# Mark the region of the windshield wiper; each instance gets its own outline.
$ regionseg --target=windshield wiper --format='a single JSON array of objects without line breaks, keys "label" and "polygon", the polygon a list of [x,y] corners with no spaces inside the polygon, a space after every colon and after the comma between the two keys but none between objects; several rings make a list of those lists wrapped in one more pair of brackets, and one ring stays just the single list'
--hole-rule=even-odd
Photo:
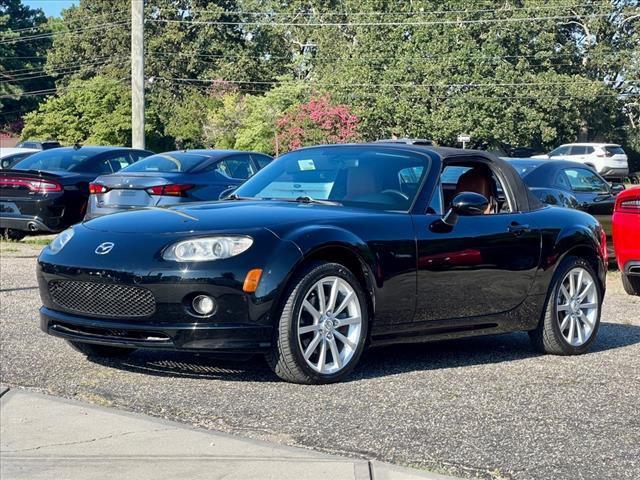
[{"label": "windshield wiper", "polygon": [[340,205],[340,202],[325,200],[323,200],[315,199],[309,196],[300,196],[296,198],[293,201],[300,203],[314,204],[325,205]]},{"label": "windshield wiper", "polygon": [[232,201],[239,200],[257,200],[257,198],[253,197],[245,197],[239,196],[235,193],[233,193],[221,200],[234,200]]}]

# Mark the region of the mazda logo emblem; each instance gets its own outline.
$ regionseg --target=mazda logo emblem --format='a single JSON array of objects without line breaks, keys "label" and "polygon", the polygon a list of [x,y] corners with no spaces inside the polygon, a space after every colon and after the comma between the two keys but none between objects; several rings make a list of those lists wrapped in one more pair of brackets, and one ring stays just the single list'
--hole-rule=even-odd
[{"label": "mazda logo emblem", "polygon": [[95,248],[95,253],[99,255],[103,255],[107,254],[113,249],[114,245],[114,243],[110,242],[104,242],[97,246],[96,250]]}]

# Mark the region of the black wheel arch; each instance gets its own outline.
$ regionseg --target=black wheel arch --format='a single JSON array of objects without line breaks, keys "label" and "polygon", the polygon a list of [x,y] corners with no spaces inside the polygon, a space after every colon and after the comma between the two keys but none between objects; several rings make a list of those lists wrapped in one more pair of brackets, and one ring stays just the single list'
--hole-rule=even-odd
[{"label": "black wheel arch", "polygon": [[[363,242],[355,240],[350,232],[344,232],[353,238],[345,239],[345,237],[328,239],[320,243],[302,248],[299,241],[295,242],[301,250],[303,254],[292,267],[283,281],[277,296],[273,302],[271,314],[274,320],[286,300],[291,281],[299,271],[311,262],[328,262],[340,264],[349,269],[358,280],[366,296],[370,327],[375,315],[377,284],[375,274],[375,262],[374,257]],[[309,239],[308,234],[304,238]]]}]

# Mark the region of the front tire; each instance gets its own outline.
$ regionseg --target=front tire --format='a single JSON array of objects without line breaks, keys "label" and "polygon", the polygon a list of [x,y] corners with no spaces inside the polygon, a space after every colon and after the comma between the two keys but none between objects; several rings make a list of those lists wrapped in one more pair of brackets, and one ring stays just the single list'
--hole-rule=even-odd
[{"label": "front tire", "polygon": [[530,337],[535,348],[540,352],[558,355],[573,355],[585,353],[595,339],[599,328],[603,296],[601,286],[597,280],[597,276],[590,264],[582,258],[574,257],[569,257],[563,260],[554,274],[547,296],[544,314],[537,328],[529,333]]},{"label": "front tire", "polygon": [[355,367],[363,351],[368,331],[368,314],[366,297],[356,277],[346,267],[335,263],[315,262],[306,266],[290,283],[275,331],[271,352],[267,356],[267,360],[273,371],[283,380],[303,384],[322,384],[340,381]]},{"label": "front tire", "polygon": [[68,343],[73,349],[89,357],[118,358],[123,358],[129,355],[135,351],[135,348],[117,347],[87,343],[69,340]]},{"label": "front tire", "polygon": [[621,276],[624,289],[627,294],[632,295],[640,296],[640,276],[633,276],[627,275],[623,273]]}]

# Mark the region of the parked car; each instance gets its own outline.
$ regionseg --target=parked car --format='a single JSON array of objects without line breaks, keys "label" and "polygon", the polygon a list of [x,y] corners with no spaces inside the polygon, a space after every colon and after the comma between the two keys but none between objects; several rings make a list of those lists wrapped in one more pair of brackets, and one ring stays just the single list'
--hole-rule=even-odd
[{"label": "parked car", "polygon": [[640,187],[633,187],[619,194],[616,201],[613,217],[613,237],[617,261],[622,277],[622,282],[626,292],[631,295],[640,295]]},{"label": "parked car", "polygon": [[54,148],[58,148],[62,146],[58,141],[50,140],[45,141],[31,140],[26,140],[18,143],[16,146],[18,148],[30,148],[40,150],[45,150]]},{"label": "parked car", "polygon": [[230,193],[243,182],[272,161],[272,157],[260,153],[229,150],[187,150],[157,154],[124,168],[117,173],[98,177],[90,186],[90,197],[86,215],[86,219],[130,209],[148,206],[162,206],[187,202],[217,200],[223,195]]},{"label": "parked car", "polygon": [[[491,154],[469,150],[378,143],[311,147],[287,153],[246,181],[225,201],[140,209],[96,218],[64,231],[39,255],[37,272],[42,300],[41,327],[47,333],[70,341],[73,347],[88,355],[122,357],[139,348],[237,353],[264,352],[273,371],[285,380],[302,383],[326,383],[341,380],[356,364],[365,346],[452,338],[528,330],[535,346],[543,352],[565,355],[585,353],[596,338],[606,278],[606,236],[595,218],[578,210],[545,207],[529,191],[514,168]],[[471,168],[458,179],[452,198],[445,201],[440,172],[459,167]],[[500,201],[494,193],[500,189],[505,194]]]},{"label": "parked car", "polygon": [[516,170],[533,193],[544,203],[549,205],[580,209],[592,215],[600,222],[608,236],[611,256],[614,255],[612,240],[612,227],[611,223],[616,197],[624,188],[623,184],[610,184],[590,167],[580,163],[567,161],[559,161],[549,162],[543,159],[507,159]]},{"label": "parked car", "polygon": [[89,183],[102,173],[113,172],[153,153],[148,151],[117,147],[86,147],[66,147],[41,151],[20,161],[10,170],[0,170],[0,226],[2,234],[12,239],[18,240],[29,234],[36,234],[58,232],[81,220],[85,214],[87,199],[89,195]]},{"label": "parked car", "polygon": [[37,149],[27,148],[0,148],[0,169],[8,169],[10,168],[19,161],[35,153],[41,151]]},{"label": "parked car", "polygon": [[563,145],[546,154],[533,156],[532,158],[542,158],[556,160],[566,160],[579,162],[593,167],[598,173],[606,178],[616,178],[620,179],[627,176],[629,172],[628,163],[628,157],[620,145],[604,143],[575,143]]}]

